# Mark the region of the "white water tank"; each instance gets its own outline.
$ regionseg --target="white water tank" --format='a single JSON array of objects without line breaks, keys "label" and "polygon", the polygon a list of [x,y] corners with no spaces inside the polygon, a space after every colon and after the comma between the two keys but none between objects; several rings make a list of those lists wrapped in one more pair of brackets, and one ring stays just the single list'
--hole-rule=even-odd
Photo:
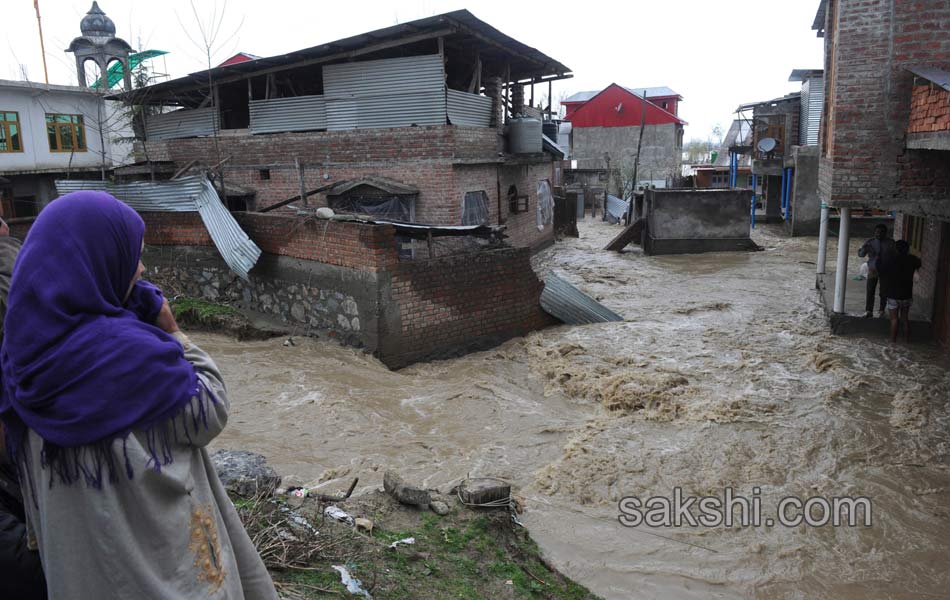
[{"label": "white water tank", "polygon": [[509,138],[509,149],[512,154],[530,154],[542,152],[542,124],[540,120],[529,117],[514,117],[509,122],[508,134]]}]

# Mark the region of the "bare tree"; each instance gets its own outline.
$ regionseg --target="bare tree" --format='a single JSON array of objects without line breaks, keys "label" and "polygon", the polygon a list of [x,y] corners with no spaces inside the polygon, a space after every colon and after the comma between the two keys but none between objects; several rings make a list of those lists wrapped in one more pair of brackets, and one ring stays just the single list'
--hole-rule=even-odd
[{"label": "bare tree", "polygon": [[212,57],[235,38],[244,22],[244,16],[229,34],[224,32],[224,23],[228,10],[228,4],[226,0],[219,6],[217,0],[202,5],[210,8],[210,12],[205,19],[200,16],[194,0],[188,0],[197,30],[197,35],[193,36],[179,19],[179,23],[191,42],[201,51],[207,67],[207,74],[208,97],[214,110],[212,121],[213,143],[216,164],[218,170],[217,177],[223,199],[226,203],[226,195],[224,173],[224,166],[221,156],[219,140],[220,119],[218,98],[213,77]]}]

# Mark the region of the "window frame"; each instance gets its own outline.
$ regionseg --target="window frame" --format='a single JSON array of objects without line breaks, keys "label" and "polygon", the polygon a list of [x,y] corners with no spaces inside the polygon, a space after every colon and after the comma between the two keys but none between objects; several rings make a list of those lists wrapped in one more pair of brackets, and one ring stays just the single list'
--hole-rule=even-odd
[{"label": "window frame", "polygon": [[[45,131],[50,152],[60,153],[87,152],[88,148],[84,116],[80,114],[50,113],[45,113]],[[68,128],[72,136],[73,144],[76,147],[76,141],[81,141],[83,147],[62,148],[63,141],[62,130]],[[58,147],[54,148],[50,141],[50,127],[53,127],[53,133]],[[64,122],[57,120],[58,117],[78,118],[78,121],[72,121]],[[53,120],[49,120],[52,116]]]},{"label": "window frame", "polygon": [[[464,226],[477,226],[489,224],[491,223],[491,205],[490,198],[486,190],[472,190],[463,193],[462,197],[461,216],[460,222]],[[480,195],[484,199],[485,213],[485,220],[479,223],[465,223],[467,214],[466,205],[470,195],[474,199],[474,195]]]},{"label": "window frame", "polygon": [[[11,124],[16,126],[19,148],[15,149],[8,148],[6,149],[0,149],[0,153],[20,153],[24,152],[23,143],[23,132],[18,111],[12,111],[0,110],[0,129],[6,141],[6,145],[12,147],[12,137],[9,130]],[[16,121],[8,121],[5,116],[9,114],[16,114]]]}]

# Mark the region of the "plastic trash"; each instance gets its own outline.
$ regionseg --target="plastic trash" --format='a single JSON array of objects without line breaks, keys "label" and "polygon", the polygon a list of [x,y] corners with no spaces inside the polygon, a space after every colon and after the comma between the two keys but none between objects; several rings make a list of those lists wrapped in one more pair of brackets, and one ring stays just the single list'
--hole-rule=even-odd
[{"label": "plastic trash", "polygon": [[335,506],[327,506],[324,512],[325,515],[336,520],[352,525],[354,524],[354,518],[341,509]]},{"label": "plastic trash", "polygon": [[402,545],[411,545],[415,543],[415,537],[409,537],[399,540],[398,540],[389,545],[389,549],[394,549]]},{"label": "plastic trash", "polygon": [[372,597],[369,592],[363,589],[361,581],[352,577],[347,568],[343,566],[335,565],[331,567],[340,573],[342,583],[351,594],[357,595],[361,595],[367,599],[372,600]]}]

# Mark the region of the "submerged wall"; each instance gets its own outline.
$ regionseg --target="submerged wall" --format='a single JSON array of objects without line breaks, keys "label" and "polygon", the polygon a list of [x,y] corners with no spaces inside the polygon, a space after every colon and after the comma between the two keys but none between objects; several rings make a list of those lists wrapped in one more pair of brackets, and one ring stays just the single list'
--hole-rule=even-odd
[{"label": "submerged wall", "polygon": [[750,237],[750,211],[752,190],[718,190],[671,189],[667,190],[646,190],[644,212],[647,223],[643,244],[645,254],[673,254],[747,250],[756,248]]}]

